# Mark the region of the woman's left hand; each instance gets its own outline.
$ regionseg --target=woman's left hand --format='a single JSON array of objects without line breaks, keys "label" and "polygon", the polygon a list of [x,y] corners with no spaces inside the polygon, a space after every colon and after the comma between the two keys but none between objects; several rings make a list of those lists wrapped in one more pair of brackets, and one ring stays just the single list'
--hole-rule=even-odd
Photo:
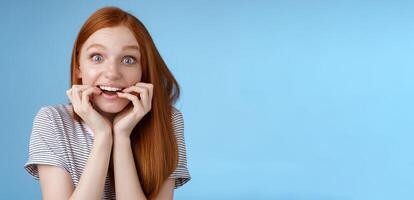
[{"label": "woman's left hand", "polygon": [[[131,101],[133,105],[130,105],[122,111],[116,115],[114,119],[113,124],[114,137],[118,137],[118,136],[130,138],[129,137],[132,131],[138,122],[151,110],[153,93],[153,84],[139,82],[133,86],[124,89],[122,93],[118,91],[118,97],[127,99]],[[138,93],[136,95],[131,93]],[[140,99],[136,96],[139,95]]]}]

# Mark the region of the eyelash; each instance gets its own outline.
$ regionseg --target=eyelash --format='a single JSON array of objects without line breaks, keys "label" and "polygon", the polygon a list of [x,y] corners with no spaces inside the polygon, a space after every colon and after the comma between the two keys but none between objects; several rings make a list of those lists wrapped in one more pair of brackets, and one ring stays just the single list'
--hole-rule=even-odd
[{"label": "eyelash", "polygon": [[132,59],[132,63],[128,63],[131,64],[135,64],[137,59],[135,57],[131,56],[127,55],[129,56],[125,56],[123,59],[123,60],[127,58],[128,58]]},{"label": "eyelash", "polygon": [[[124,64],[131,65],[136,63],[137,61],[137,60],[134,56],[126,55],[128,56],[124,56],[122,60],[123,61],[127,58],[128,58],[132,59],[132,63],[125,63],[123,62]],[[100,59],[104,59],[101,57],[103,56],[97,53],[94,53],[90,55],[89,58],[92,62],[100,62],[98,61],[93,60],[95,56],[99,56],[102,58]]]}]

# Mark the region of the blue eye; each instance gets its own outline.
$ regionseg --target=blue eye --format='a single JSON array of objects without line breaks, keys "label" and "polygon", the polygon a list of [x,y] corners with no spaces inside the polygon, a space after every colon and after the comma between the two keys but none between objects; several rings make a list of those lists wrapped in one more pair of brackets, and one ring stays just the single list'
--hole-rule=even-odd
[{"label": "blue eye", "polygon": [[124,64],[135,64],[136,63],[136,59],[132,56],[125,56],[122,61]]},{"label": "blue eye", "polygon": [[92,54],[91,56],[91,60],[94,62],[100,62],[104,59],[103,58],[101,55],[97,54]]}]

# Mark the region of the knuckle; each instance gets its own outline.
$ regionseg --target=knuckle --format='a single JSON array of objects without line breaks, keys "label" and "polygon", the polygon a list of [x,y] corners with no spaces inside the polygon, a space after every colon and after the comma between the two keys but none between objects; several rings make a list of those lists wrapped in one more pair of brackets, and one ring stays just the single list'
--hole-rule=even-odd
[{"label": "knuckle", "polygon": [[79,108],[76,106],[74,106],[74,111],[79,114],[80,112],[79,113]]},{"label": "knuckle", "polygon": [[81,115],[84,115],[86,113],[83,108],[78,108],[78,112],[77,113]]}]

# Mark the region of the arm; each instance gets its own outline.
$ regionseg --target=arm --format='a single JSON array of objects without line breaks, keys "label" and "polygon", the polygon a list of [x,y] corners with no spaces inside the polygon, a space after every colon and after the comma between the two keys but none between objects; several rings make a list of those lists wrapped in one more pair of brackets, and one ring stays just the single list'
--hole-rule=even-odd
[{"label": "arm", "polygon": [[141,199],[145,200],[146,198],[139,181],[135,165],[131,146],[129,137],[119,137],[114,134],[114,138],[113,159],[116,197],[121,200],[128,199]]},{"label": "arm", "polygon": [[[153,93],[153,84],[138,82],[137,84],[123,90],[123,93],[118,93],[118,97],[127,99],[132,102],[132,106],[118,114],[117,115],[114,120],[114,142],[113,154],[115,185],[117,199],[147,199],[142,189],[136,169],[130,139],[131,132],[135,126],[151,109],[151,104]],[[174,179],[169,179],[164,182],[159,194],[158,193],[157,199],[172,199],[173,197],[174,183],[175,185]],[[138,93],[141,98],[140,101],[137,96],[133,94],[130,94],[130,92]]]},{"label": "arm", "polygon": [[105,180],[108,169],[112,144],[112,139],[110,134],[95,134],[103,137],[96,137],[93,146],[90,156],[80,179],[78,186],[74,189],[70,174],[65,170],[59,167],[47,165],[39,165],[39,174],[42,193],[44,199],[101,199],[103,193]]},{"label": "arm", "polygon": [[[73,184],[69,184],[71,181],[69,173],[57,167],[51,166],[39,166],[39,176],[44,199],[101,199],[103,194],[106,176],[107,175],[113,142],[112,135],[112,125],[110,121],[102,116],[92,107],[89,97],[93,94],[99,95],[101,92],[99,88],[88,85],[72,85],[71,89],[67,90],[66,93],[73,105],[74,112],[80,116],[91,128],[94,132],[95,136],[93,146],[84,170],[83,171],[78,184],[75,190]],[[41,125],[36,124],[35,128],[41,130],[34,132],[40,135],[45,133],[46,137],[53,137],[55,130],[50,128],[46,129],[43,125],[44,121],[52,120],[47,113],[40,116],[38,121]]]},{"label": "arm", "polygon": [[[129,137],[123,137],[119,136],[114,138],[113,160],[114,164],[115,185],[116,191],[116,197],[121,200],[128,199],[146,199],[145,195],[142,190],[136,170],[130,141]],[[156,199],[173,199],[173,196],[175,180],[173,179],[167,179],[164,183]]]}]

